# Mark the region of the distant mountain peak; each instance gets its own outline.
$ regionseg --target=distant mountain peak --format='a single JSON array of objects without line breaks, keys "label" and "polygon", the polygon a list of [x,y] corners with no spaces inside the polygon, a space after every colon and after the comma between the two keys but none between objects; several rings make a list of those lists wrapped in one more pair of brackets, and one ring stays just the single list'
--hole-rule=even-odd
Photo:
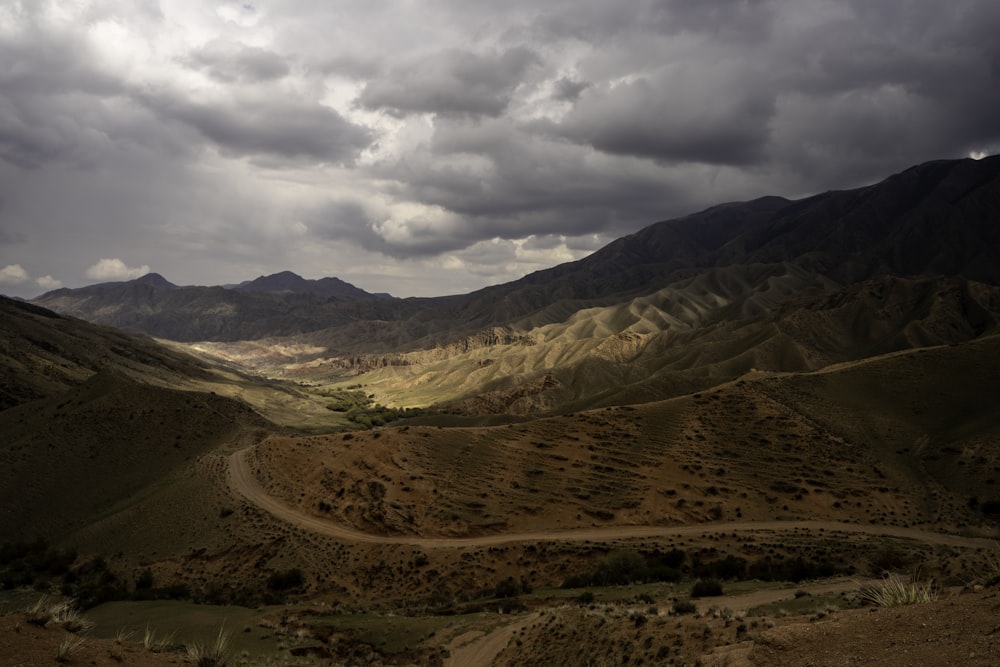
[{"label": "distant mountain peak", "polygon": [[149,273],[132,281],[135,284],[144,285],[162,288],[176,288],[177,286],[166,279],[160,274],[155,272],[153,273]]},{"label": "distant mountain peak", "polygon": [[326,277],[316,280],[306,279],[291,271],[287,270],[265,276],[261,276],[251,281],[246,281],[233,288],[238,291],[249,292],[310,294],[321,297],[354,300],[376,297],[383,298],[385,295],[373,295],[353,285],[335,277]]}]

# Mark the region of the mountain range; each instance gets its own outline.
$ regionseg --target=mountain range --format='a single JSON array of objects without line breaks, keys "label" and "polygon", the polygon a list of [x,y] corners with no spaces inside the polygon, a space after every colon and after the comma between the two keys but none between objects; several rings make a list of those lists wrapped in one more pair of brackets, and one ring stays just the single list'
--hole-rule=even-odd
[{"label": "mountain range", "polygon": [[945,160],[920,164],[863,189],[827,192],[796,201],[773,197],[716,206],[695,214],[650,225],[581,259],[464,295],[402,299],[370,294],[332,277],[310,282],[288,271],[230,287],[177,287],[155,274],[134,281],[55,290],[33,302],[56,311],[125,330],[197,345],[198,351],[272,375],[331,382],[339,379],[364,382],[382,401],[411,406],[438,404],[475,412],[528,413],[674,396],[708,387],[752,370],[801,371],[913,347],[958,343],[997,331],[1000,307],[1000,155],[981,159]]}]

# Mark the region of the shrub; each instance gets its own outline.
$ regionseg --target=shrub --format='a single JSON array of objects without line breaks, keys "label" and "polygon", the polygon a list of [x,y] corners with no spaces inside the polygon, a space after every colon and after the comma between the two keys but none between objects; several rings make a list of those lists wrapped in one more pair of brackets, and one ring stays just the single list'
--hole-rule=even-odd
[{"label": "shrub", "polygon": [[723,559],[709,563],[699,563],[694,566],[693,572],[696,577],[705,578],[711,578],[725,580],[733,580],[742,578],[745,574],[747,570],[747,560],[732,555],[728,555]]},{"label": "shrub", "polygon": [[593,576],[594,584],[599,585],[623,585],[644,580],[649,572],[645,559],[639,554],[633,551],[625,550],[617,550],[610,553],[598,563]]},{"label": "shrub", "polygon": [[692,598],[708,597],[714,597],[723,595],[722,584],[718,579],[700,579],[695,582],[692,588],[691,595]]},{"label": "shrub", "polygon": [[683,601],[679,600],[674,602],[673,607],[673,613],[679,615],[692,614],[696,613],[697,609],[696,604],[688,600]]},{"label": "shrub", "polygon": [[494,591],[494,597],[501,598],[510,598],[515,597],[521,593],[521,586],[511,577],[509,577],[498,584]]},{"label": "shrub", "polygon": [[285,591],[302,585],[304,581],[303,572],[297,568],[293,568],[283,572],[276,572],[269,576],[266,584],[268,589],[275,591]]},{"label": "shrub", "polygon": [[1000,500],[989,500],[981,503],[980,508],[981,512],[985,514],[992,515],[1000,515]]}]

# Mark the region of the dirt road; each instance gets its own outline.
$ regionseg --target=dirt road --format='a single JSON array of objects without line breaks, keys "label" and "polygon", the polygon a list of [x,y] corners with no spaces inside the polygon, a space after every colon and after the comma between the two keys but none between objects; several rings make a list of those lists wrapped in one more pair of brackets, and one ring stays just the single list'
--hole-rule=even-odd
[{"label": "dirt road", "polygon": [[633,538],[676,538],[701,535],[756,531],[790,532],[797,531],[861,534],[903,538],[929,544],[936,544],[966,548],[996,548],[996,539],[966,537],[905,527],[868,524],[853,524],[824,521],[776,521],[730,522],[676,526],[603,526],[551,531],[521,532],[458,538],[442,538],[372,534],[309,515],[270,495],[258,483],[246,459],[247,448],[230,455],[229,464],[230,482],[233,488],[252,503],[278,518],[303,529],[348,542],[378,544],[404,544],[429,549],[480,547],[522,542],[595,542]]}]

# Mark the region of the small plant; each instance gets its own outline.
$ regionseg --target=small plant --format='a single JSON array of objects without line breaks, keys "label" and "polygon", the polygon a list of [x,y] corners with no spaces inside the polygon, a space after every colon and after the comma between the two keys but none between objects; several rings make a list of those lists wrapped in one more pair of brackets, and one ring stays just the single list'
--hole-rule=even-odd
[{"label": "small plant", "polygon": [[187,658],[199,667],[225,667],[229,656],[230,633],[225,632],[224,625],[221,627],[214,643],[210,645],[198,643],[187,646]]},{"label": "small plant", "polygon": [[25,609],[26,621],[31,624],[44,627],[48,622],[50,618],[50,610],[51,606],[48,595],[43,595],[34,603]]},{"label": "small plant", "polygon": [[60,663],[68,662],[70,658],[80,647],[84,643],[84,639],[67,637],[56,648],[55,660]]},{"label": "small plant", "polygon": [[154,653],[159,653],[165,651],[172,645],[176,632],[172,633],[166,637],[161,639],[157,639],[155,630],[151,629],[147,625],[144,632],[144,636],[142,642],[143,647],[147,650]]},{"label": "small plant", "polygon": [[87,619],[85,619],[72,601],[62,601],[51,606],[49,612],[50,617],[48,625],[58,625],[70,632],[75,633],[88,630],[92,628],[94,624]]},{"label": "small plant", "polygon": [[932,580],[925,582],[918,581],[912,576],[908,582],[893,574],[889,574],[880,582],[873,585],[862,587],[860,594],[861,599],[881,607],[891,607],[915,604],[933,601],[940,595]]}]

